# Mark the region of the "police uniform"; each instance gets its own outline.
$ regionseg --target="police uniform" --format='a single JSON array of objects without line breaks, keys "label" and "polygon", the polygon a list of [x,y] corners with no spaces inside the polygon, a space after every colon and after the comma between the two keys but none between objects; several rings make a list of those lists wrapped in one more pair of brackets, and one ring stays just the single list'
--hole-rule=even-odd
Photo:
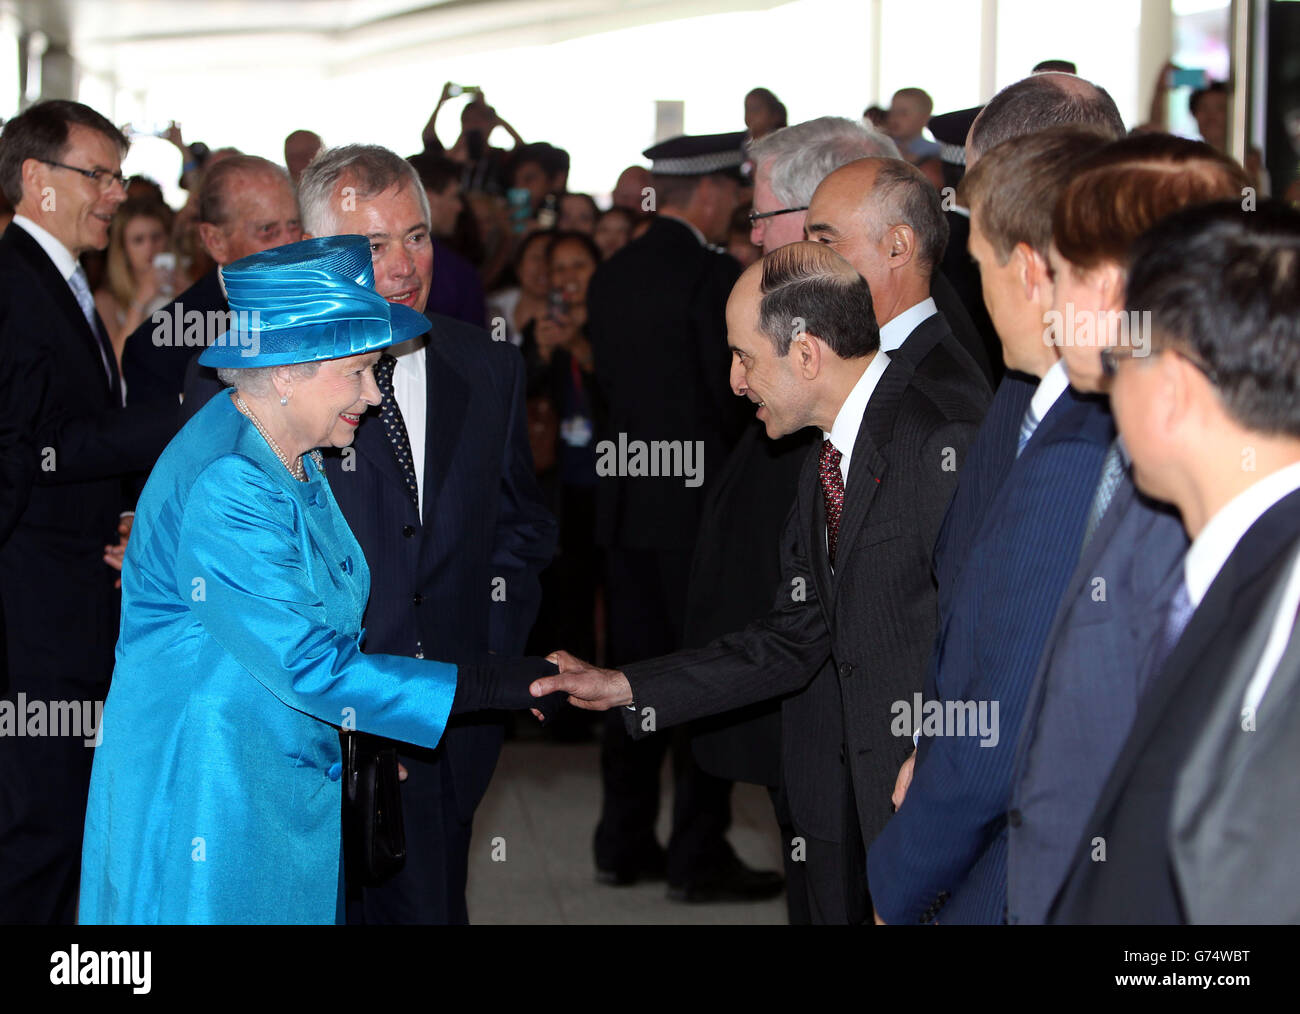
[{"label": "police uniform", "polygon": [[[705,494],[747,421],[746,405],[730,391],[725,318],[726,300],[740,272],[739,264],[690,224],[670,213],[655,216],[646,232],[599,267],[588,289],[588,333],[593,347],[596,381],[610,410],[597,442],[597,538],[608,558],[609,664],[617,666],[671,652],[682,646],[689,570]],[[673,897],[748,897],[780,890],[780,878],[744,869],[725,842],[731,783],[702,773],[681,738],[675,743],[676,797],[666,868]],[[633,743],[623,733],[621,716],[615,712],[601,751],[605,801],[594,841],[599,879],[620,884],[663,873],[665,858],[653,835],[659,796],[659,770],[669,743],[664,734]],[[742,182],[744,132],[675,138],[646,150],[656,176],[696,177],[720,172]]]}]

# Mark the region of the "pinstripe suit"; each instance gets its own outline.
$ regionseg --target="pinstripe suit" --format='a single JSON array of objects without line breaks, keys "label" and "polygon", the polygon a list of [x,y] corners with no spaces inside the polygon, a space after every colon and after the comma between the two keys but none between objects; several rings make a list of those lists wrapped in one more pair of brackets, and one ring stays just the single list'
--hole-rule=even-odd
[{"label": "pinstripe suit", "polygon": [[[951,585],[928,681],[940,701],[983,701],[998,704],[996,745],[982,746],[979,736],[924,737],[905,803],[870,848],[867,879],[880,916],[888,923],[928,922],[974,871],[1005,817],[1018,730],[1029,687],[1058,601],[1077,560],[1083,527],[1104,455],[1115,433],[1105,402],[1066,390],[1046,415],[1020,457],[1013,460],[1002,483],[996,485],[996,468],[1005,466],[1005,446],[989,445],[990,474],[972,478],[967,514],[950,520],[969,524],[977,532],[963,553],[959,541],[949,542],[945,567]],[[970,921],[1002,921],[1005,893],[1002,880],[980,877],[966,886],[971,907],[963,914]],[[990,422],[1004,440],[1012,418],[1005,410]]]},{"label": "pinstripe suit", "polygon": [[[1188,542],[1178,511],[1139,495],[1126,470],[1103,519],[1083,551],[1061,603],[1032,687],[1019,742],[1009,814],[1006,870],[1009,923],[1041,923],[1065,875],[1084,825],[1136,715],[1146,660],[1160,626],[1151,620],[1162,613],[1179,583]],[[955,909],[961,900],[959,893],[948,906]]]},{"label": "pinstripe suit", "polygon": [[[861,921],[867,899],[862,871],[863,845],[889,818],[889,792],[911,742],[892,734],[889,702],[916,692],[936,627],[935,591],[928,566],[934,541],[955,482],[955,471],[943,467],[950,447],[961,461],[986,404],[987,389],[972,369],[966,386],[936,382],[932,376],[953,376],[947,326],[927,328],[926,343],[895,355],[871,396],[853,449],[834,572],[829,566],[825,541],[825,513],[815,448],[806,459],[781,542],[781,583],[772,613],[743,630],[698,649],[624,667],[637,708],[623,714],[631,735],[643,736],[642,716],[652,707],[658,728],[789,693],[782,705],[783,765],[796,832],[842,848],[842,857],[829,856],[830,876],[813,869],[814,853],[808,852],[808,878],[824,890],[812,916],[819,921]],[[923,362],[927,377],[914,372],[913,358]]]}]

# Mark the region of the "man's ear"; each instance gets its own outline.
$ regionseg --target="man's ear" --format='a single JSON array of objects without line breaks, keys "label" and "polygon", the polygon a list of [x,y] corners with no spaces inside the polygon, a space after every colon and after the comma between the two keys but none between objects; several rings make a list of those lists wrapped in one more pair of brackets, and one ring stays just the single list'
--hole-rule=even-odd
[{"label": "man's ear", "polygon": [[820,339],[806,331],[800,331],[794,337],[788,354],[794,358],[794,363],[801,376],[807,380],[815,379],[820,373],[823,362],[823,347]]},{"label": "man's ear", "polygon": [[44,202],[42,192],[48,178],[46,174],[49,167],[36,158],[23,159],[21,170],[21,199],[26,198],[29,203],[35,201],[37,209],[44,210],[43,206]]},{"label": "man's ear", "polygon": [[911,262],[916,252],[916,239],[913,229],[904,223],[892,226],[888,231],[887,236],[888,247],[886,252],[890,269],[897,269],[905,266]]},{"label": "man's ear", "polygon": [[228,248],[225,234],[220,227],[212,223],[200,222],[198,225],[200,240],[211,258],[219,264],[224,264],[228,262],[226,255]]},{"label": "man's ear", "polygon": [[1092,279],[1102,299],[1101,305],[1122,310],[1124,306],[1126,283],[1126,275],[1121,266],[1113,262],[1106,262],[1094,269]]},{"label": "man's ear", "polygon": [[1016,245],[1012,255],[1016,262],[1018,275],[1026,301],[1043,303],[1043,290],[1052,285],[1048,260],[1029,244],[1021,242]]}]

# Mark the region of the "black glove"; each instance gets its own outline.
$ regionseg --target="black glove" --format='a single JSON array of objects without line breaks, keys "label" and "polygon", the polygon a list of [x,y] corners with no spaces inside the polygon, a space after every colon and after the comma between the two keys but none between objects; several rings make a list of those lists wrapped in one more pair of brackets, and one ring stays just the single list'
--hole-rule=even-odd
[{"label": "black glove", "polygon": [[468,662],[458,663],[457,682],[451,713],[455,715],[484,710],[517,710],[536,709],[544,715],[544,722],[552,719],[567,699],[567,693],[554,693],[541,698],[532,697],[528,688],[535,679],[558,674],[558,667],[544,659],[531,657],[521,658],[487,655]]}]

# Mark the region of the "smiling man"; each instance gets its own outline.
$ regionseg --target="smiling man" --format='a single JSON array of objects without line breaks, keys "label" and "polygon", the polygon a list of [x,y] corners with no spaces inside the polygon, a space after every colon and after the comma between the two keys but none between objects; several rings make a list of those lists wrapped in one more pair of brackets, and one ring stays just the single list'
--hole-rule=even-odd
[{"label": "smiling man", "polygon": [[891,704],[917,693],[935,633],[937,611],[929,557],[966,447],[976,430],[984,403],[939,390],[902,358],[893,361],[880,347],[869,287],[849,263],[822,244],[800,242],[781,247],[747,270],[733,288],[727,308],[732,392],[758,405],[758,417],[773,440],[812,426],[822,439],[807,453],[780,544],[781,587],[768,615],[703,647],[624,665],[621,671],[597,669],[561,652],[561,675],[534,683],[536,695],[564,689],[579,706],[603,710],[620,705],[628,733],[642,739],[650,727],[664,728],[759,701],[782,698],[783,776],[789,788],[793,825],[807,868],[803,883],[808,922],[861,923],[868,912],[864,845],[886,824],[896,765],[910,751],[910,740],[891,732]]},{"label": "smiling man", "polygon": [[[119,619],[113,572],[103,561],[104,545],[116,541],[124,478],[147,468],[170,434],[167,420],[122,408],[122,387],[113,352],[77,257],[107,246],[109,223],[126,194],[119,166],[128,144],[119,131],[95,110],[76,102],[50,101],[37,104],[8,122],[0,139],[0,185],[17,214],[0,240],[0,604],[7,644],[8,687],[0,665],[0,693],[30,701],[102,701],[111,675]],[[0,923],[73,923],[75,913],[83,820],[92,753],[78,736],[0,736]]]},{"label": "smiling man", "polygon": [[[372,574],[370,601],[364,619],[367,652],[433,658],[472,658],[485,652],[520,655],[540,602],[539,573],[553,555],[557,529],[536,488],[526,430],[523,361],[512,345],[492,341],[484,330],[435,314],[429,314],[430,332],[389,348],[374,369],[383,400],[358,427],[354,450],[325,455],[331,489],[364,552]],[[397,752],[410,777],[401,785],[407,855],[404,869],[379,887],[350,886],[349,920],[371,923],[467,923],[465,890],[472,817],[494,769],[503,736],[501,721],[475,714],[451,720],[437,750],[401,745]],[[351,145],[324,151],[305,171],[298,186],[304,226],[310,236],[363,234],[370,242],[376,289],[384,298],[424,313],[435,267],[427,200],[414,166],[390,151],[377,146]],[[197,380],[187,386],[185,408],[196,410],[214,391]]]}]

